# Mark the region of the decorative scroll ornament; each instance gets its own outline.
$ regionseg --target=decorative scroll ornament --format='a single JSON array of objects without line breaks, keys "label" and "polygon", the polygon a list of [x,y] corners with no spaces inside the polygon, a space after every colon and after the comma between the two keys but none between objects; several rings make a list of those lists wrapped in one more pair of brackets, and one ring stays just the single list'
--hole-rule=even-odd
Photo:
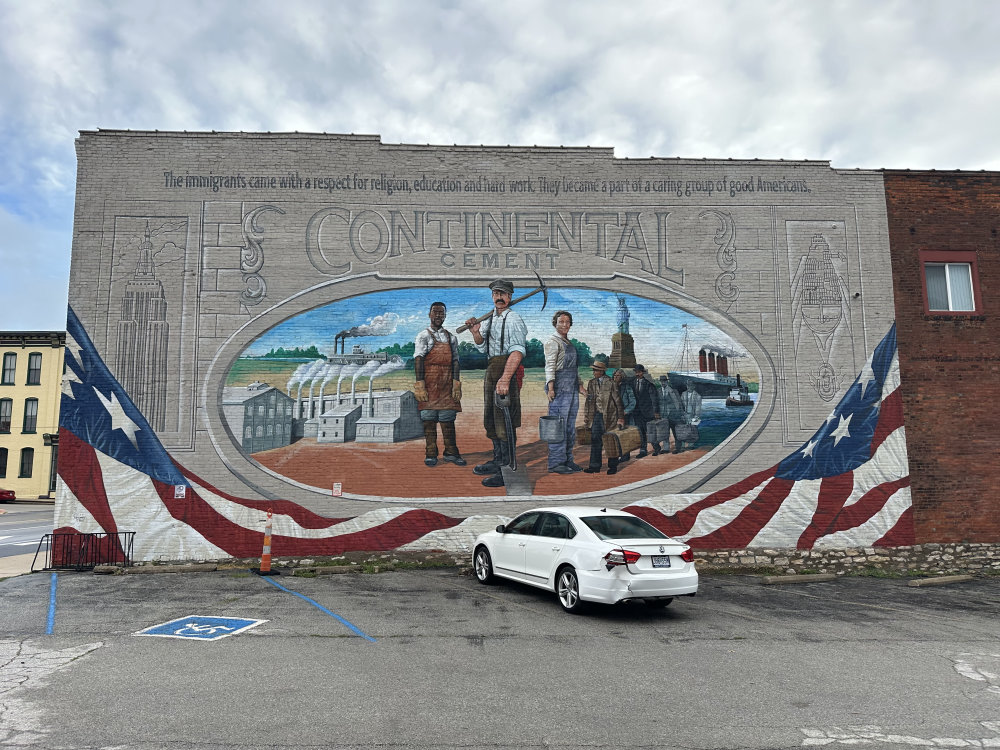
[{"label": "decorative scroll ornament", "polygon": [[740,294],[740,287],[735,284],[737,264],[735,241],[735,223],[731,214],[709,209],[700,213],[699,218],[714,216],[719,223],[719,227],[716,231],[714,241],[717,247],[717,265],[724,271],[717,278],[715,284],[715,291],[720,300],[729,305],[735,302]]},{"label": "decorative scroll ornament", "polygon": [[243,218],[242,223],[243,245],[241,249],[240,269],[243,274],[244,289],[241,293],[240,300],[244,306],[249,307],[259,304],[267,296],[267,285],[265,280],[260,274],[264,264],[264,258],[262,237],[263,231],[256,221],[264,211],[275,211],[281,214],[286,212],[277,206],[260,206],[247,213]]}]

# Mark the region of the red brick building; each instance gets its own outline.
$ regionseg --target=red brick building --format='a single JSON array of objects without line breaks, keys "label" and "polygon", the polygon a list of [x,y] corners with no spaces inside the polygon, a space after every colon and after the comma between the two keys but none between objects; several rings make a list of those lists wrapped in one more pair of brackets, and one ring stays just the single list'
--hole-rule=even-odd
[{"label": "red brick building", "polygon": [[916,542],[1000,542],[1000,486],[996,469],[1000,450],[1000,335],[997,328],[1000,306],[996,292],[1000,282],[1000,172],[885,171],[884,175],[903,397],[911,482]]}]

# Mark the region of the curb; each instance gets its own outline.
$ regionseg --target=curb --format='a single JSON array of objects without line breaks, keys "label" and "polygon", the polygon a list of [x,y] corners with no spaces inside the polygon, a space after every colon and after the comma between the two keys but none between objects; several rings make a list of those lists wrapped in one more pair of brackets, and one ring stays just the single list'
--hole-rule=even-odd
[{"label": "curb", "polygon": [[908,582],[908,587],[919,587],[941,585],[945,585],[953,583],[966,582],[975,580],[975,577],[971,575],[954,575],[950,576],[942,576],[929,578],[917,579]]},{"label": "curb", "polygon": [[135,567],[122,567],[111,565],[94,566],[93,573],[97,575],[123,575],[169,573],[208,572],[217,570],[218,565],[212,564],[170,565],[147,565]]}]

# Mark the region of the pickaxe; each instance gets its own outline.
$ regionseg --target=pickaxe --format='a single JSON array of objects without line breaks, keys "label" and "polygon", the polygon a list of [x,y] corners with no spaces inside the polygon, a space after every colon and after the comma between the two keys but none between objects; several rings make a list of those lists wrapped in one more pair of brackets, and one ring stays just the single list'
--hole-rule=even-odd
[{"label": "pickaxe", "polygon": [[[547,295],[548,289],[537,272],[535,272],[536,278],[538,279],[539,287],[511,301],[507,307],[510,307],[523,301],[539,293],[543,293],[543,306],[539,309],[544,310],[547,303]],[[477,323],[481,323],[494,314],[493,310],[475,319]],[[464,324],[456,329],[456,333],[462,333],[470,328],[468,325]]]}]

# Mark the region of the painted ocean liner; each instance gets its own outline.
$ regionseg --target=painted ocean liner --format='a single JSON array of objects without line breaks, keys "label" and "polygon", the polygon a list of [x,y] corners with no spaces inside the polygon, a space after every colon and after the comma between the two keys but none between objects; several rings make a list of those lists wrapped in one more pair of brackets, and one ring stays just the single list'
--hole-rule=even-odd
[{"label": "painted ocean liner", "polygon": [[[729,360],[737,356],[734,351],[712,346],[704,346],[698,353],[698,369],[693,369],[688,326],[684,324],[684,334],[678,368],[668,372],[669,383],[675,388],[682,387],[698,392],[704,399],[729,399],[735,389],[737,399],[743,390],[747,388],[738,375],[732,377],[729,373]],[[749,400],[749,392],[745,394]]]}]

